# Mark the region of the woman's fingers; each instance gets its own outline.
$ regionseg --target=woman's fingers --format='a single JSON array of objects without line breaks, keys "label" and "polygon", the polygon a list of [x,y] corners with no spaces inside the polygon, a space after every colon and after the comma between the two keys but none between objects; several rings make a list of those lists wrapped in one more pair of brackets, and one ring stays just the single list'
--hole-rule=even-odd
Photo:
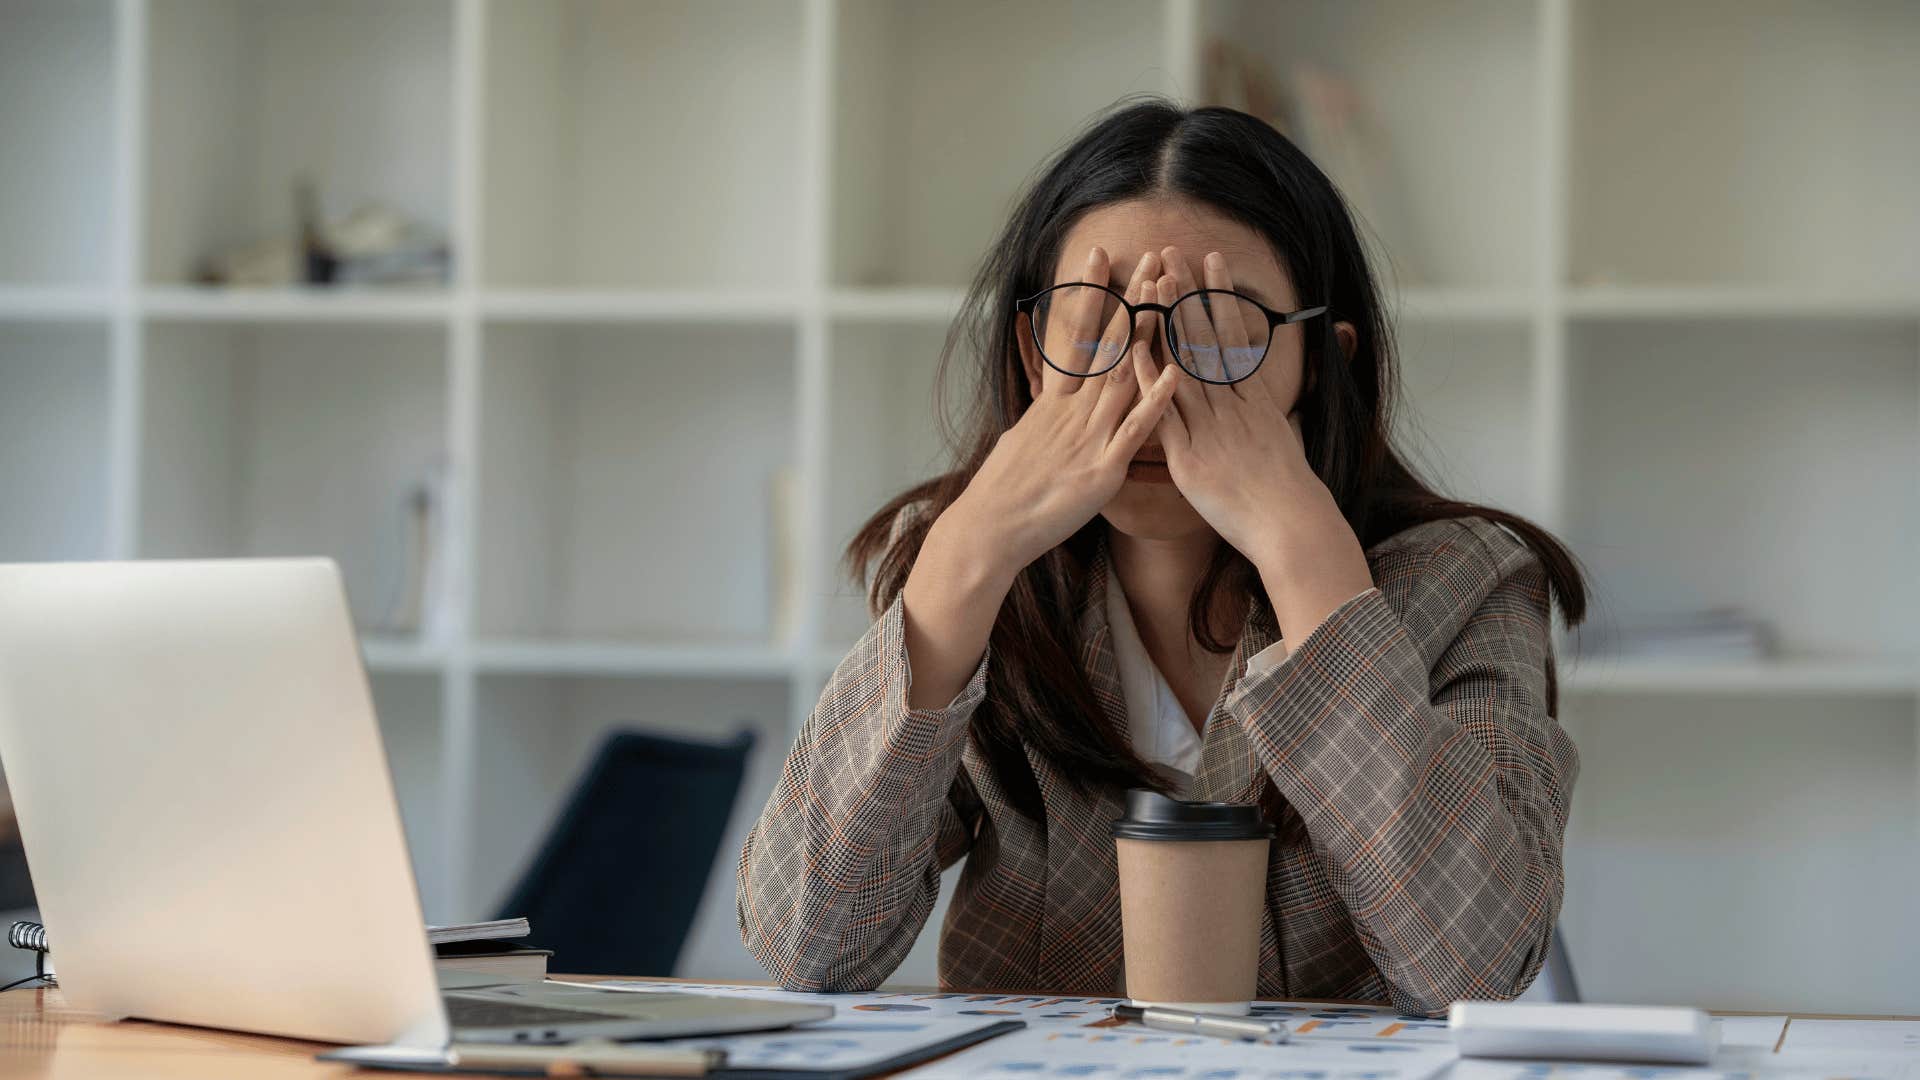
[{"label": "woman's fingers", "polygon": [[[1218,337],[1223,367],[1233,377],[1243,377],[1253,369],[1265,352],[1265,333],[1257,333],[1249,320],[1258,319],[1263,326],[1265,316],[1255,310],[1250,310],[1237,298],[1208,293],[1215,303],[1211,304],[1212,320]],[[1209,252],[1203,261],[1203,273],[1207,289],[1232,291],[1233,282],[1224,257],[1220,252]],[[1244,399],[1253,396],[1253,389],[1243,381],[1234,381],[1229,388],[1235,395]],[[1254,345],[1256,336],[1261,344]]]},{"label": "woman's fingers", "polygon": [[[1102,361],[1091,369],[1097,372],[1110,358],[1112,365],[1107,374],[1125,370],[1128,344],[1133,337],[1131,323],[1124,308],[1117,308],[1101,343]],[[1137,303],[1150,298],[1153,290],[1152,280],[1158,269],[1158,257],[1150,253],[1139,262],[1125,292],[1125,298],[1130,303]],[[1090,410],[1098,407],[1098,399],[1110,391],[1108,381],[1103,377],[1074,380],[1091,384],[1084,388],[1095,393],[1083,401]],[[1123,386],[1129,396],[1131,401],[1132,386]]]},{"label": "woman's fingers", "polygon": [[[1101,384],[1097,401],[1088,418],[1088,428],[1104,436],[1112,431],[1136,399],[1141,385],[1137,377],[1135,364],[1124,358],[1108,372],[1097,377]],[[1129,352],[1136,353],[1146,348],[1144,343],[1136,343]]]},{"label": "woman's fingers", "polygon": [[1143,395],[1117,427],[1106,447],[1107,460],[1124,466],[1135,455],[1151,433],[1158,427],[1163,416],[1171,412],[1170,406],[1180,374],[1173,366],[1164,367]]},{"label": "woman's fingers", "polygon": [[[1092,290],[1072,290],[1064,294],[1051,292],[1045,320],[1042,349],[1048,362],[1069,373],[1088,371],[1093,351],[1091,344],[1099,332],[1105,294]],[[1107,253],[1096,244],[1090,250],[1081,272],[1080,281],[1106,285],[1111,274]],[[1075,392],[1081,379],[1055,370],[1042,376],[1045,381],[1059,384],[1057,390]]]},{"label": "woman's fingers", "polygon": [[[1179,342],[1178,362],[1190,372],[1208,378],[1224,378],[1216,332],[1204,308],[1198,300],[1176,307],[1172,325]],[[1177,299],[1200,288],[1186,260],[1177,247],[1169,246],[1160,253],[1167,273],[1173,278],[1174,287],[1171,291]]]},{"label": "woman's fingers", "polygon": [[[1182,370],[1172,363],[1157,367],[1149,353],[1135,352],[1134,365],[1140,385],[1150,390],[1158,381],[1172,379],[1177,383],[1194,381]],[[1176,400],[1163,409],[1155,426],[1160,435],[1163,446],[1172,446],[1177,443],[1182,452],[1188,443],[1188,434]],[[1175,451],[1168,449],[1169,455]]]},{"label": "woman's fingers", "polygon": [[[1175,400],[1188,419],[1211,414],[1212,407],[1206,395],[1207,384],[1197,378],[1183,377],[1177,380],[1178,384],[1175,394]],[[1170,276],[1163,276],[1158,279],[1156,287],[1159,304],[1171,304],[1178,295],[1175,279]],[[1169,362],[1168,367],[1179,366]]]},{"label": "woman's fingers", "polygon": [[[1213,325],[1223,348],[1244,350],[1250,347],[1251,329],[1246,323],[1241,305],[1230,298],[1219,297],[1220,302],[1212,306]],[[1218,252],[1211,252],[1206,255],[1203,266],[1205,288],[1232,291],[1233,281],[1224,256]],[[1223,359],[1231,359],[1233,354],[1229,353]]]},{"label": "woman's fingers", "polygon": [[[1083,293],[1087,306],[1066,348],[1073,348],[1073,370],[1088,374],[1061,380],[1076,383],[1067,390],[1098,390],[1098,386],[1092,386],[1092,373],[1098,373],[1124,359],[1128,340],[1133,337],[1133,323],[1127,319],[1127,309],[1116,305],[1111,295],[1090,288]],[[1160,270],[1160,258],[1149,252],[1133,265],[1133,277],[1127,280],[1125,295],[1130,303],[1139,300],[1140,281],[1150,281]],[[1112,303],[1112,315],[1106,315],[1106,309]],[[1099,282],[1106,285],[1106,276]],[[1103,316],[1107,325],[1100,325]]]}]

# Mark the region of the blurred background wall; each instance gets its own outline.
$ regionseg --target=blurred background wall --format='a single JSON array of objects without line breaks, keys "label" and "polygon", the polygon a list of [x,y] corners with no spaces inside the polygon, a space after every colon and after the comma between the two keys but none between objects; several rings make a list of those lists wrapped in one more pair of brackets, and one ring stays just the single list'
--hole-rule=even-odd
[{"label": "blurred background wall", "polygon": [[[1588,999],[1830,1011],[1919,1012],[1920,770],[1920,480],[1920,5],[1892,0],[1498,0],[882,2],[878,0],[0,0],[0,560],[327,554],[341,562],[359,623],[429,919],[489,915],[534,848],[594,744],[623,725],[716,740],[745,727],[760,740],[679,972],[713,978],[759,977],[734,928],[732,860],[794,730],[867,615],[834,564],[849,533],[886,497],[939,466],[931,422],[933,367],[962,285],[1026,176],[1088,118],[1130,91],[1236,105],[1274,121],[1335,176],[1368,230],[1397,313],[1408,394],[1400,431],[1443,489],[1529,514],[1567,538],[1597,576],[1593,630],[1561,642],[1563,718],[1582,749],[1563,924]],[[898,979],[932,983],[937,916]]]}]

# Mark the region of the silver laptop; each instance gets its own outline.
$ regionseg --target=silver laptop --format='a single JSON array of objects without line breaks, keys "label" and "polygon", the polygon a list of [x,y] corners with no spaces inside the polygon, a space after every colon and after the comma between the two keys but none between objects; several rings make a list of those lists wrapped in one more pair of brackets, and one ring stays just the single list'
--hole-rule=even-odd
[{"label": "silver laptop", "polygon": [[668,993],[624,993],[534,982],[448,989],[438,983],[387,764],[338,569],[329,559],[0,565],[0,751],[60,982],[70,1004],[89,1011],[338,1042],[442,1049],[451,1041],[526,1043],[765,1030],[831,1016],[831,1007]]}]

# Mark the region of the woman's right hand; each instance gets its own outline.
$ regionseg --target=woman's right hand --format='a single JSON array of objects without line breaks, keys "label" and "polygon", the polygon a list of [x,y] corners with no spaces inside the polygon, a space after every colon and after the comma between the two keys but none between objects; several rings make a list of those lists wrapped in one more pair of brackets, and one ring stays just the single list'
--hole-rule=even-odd
[{"label": "woman's right hand", "polygon": [[[1015,424],[1000,435],[984,464],[945,514],[981,540],[976,550],[1014,574],[1079,530],[1120,491],[1130,461],[1153,430],[1174,392],[1178,369],[1169,364],[1143,388],[1136,371],[1152,369],[1125,356],[1106,373],[1090,377],[1065,374],[1045,364],[1033,351],[1029,317],[1022,313],[1015,328],[1026,362],[1032,403]],[[1098,293],[1093,304],[1055,307],[1046,323],[1049,357],[1108,357],[1128,349],[1135,332],[1122,308],[1103,326]],[[1158,255],[1148,252],[1137,265],[1125,294],[1130,302],[1157,299]],[[1106,253],[1097,246],[1090,251],[1081,280],[1106,283],[1110,274]],[[1151,327],[1142,327],[1134,350],[1150,349]],[[1071,343],[1097,341],[1097,350],[1071,348]]]},{"label": "woman's right hand", "polygon": [[[910,673],[908,703],[914,709],[937,709],[954,699],[978,664],[1001,606],[1019,571],[1088,523],[1120,491],[1131,459],[1155,427],[1172,397],[1179,369],[1170,363],[1143,389],[1136,372],[1152,366],[1122,361],[1100,377],[1076,377],[1050,369],[1033,354],[1028,318],[1022,314],[1016,327],[1034,401],[998,441],[965,490],[933,523],[902,592]],[[1101,341],[1100,349],[1126,349],[1134,333],[1122,309],[1107,326],[1100,326],[1101,309],[1073,312],[1055,311],[1048,321],[1049,340]],[[1136,303],[1158,279],[1158,256],[1149,252],[1136,268],[1125,295]],[[1107,255],[1096,247],[1089,256],[1082,280],[1108,282]],[[1153,335],[1144,334],[1134,349],[1146,349]],[[1048,355],[1067,356],[1074,350],[1061,349]]]}]

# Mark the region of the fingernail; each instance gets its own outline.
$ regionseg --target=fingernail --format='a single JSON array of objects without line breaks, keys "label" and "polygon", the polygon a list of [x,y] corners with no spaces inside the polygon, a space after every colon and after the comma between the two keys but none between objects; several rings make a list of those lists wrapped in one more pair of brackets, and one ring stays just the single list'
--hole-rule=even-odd
[{"label": "fingernail", "polygon": [[1208,269],[1217,270],[1224,270],[1227,266],[1223,255],[1218,252],[1210,252],[1205,258],[1205,264]]},{"label": "fingernail", "polygon": [[1087,265],[1091,267],[1096,265],[1102,260],[1104,253],[1099,245],[1095,245],[1091,247],[1087,261]]}]

